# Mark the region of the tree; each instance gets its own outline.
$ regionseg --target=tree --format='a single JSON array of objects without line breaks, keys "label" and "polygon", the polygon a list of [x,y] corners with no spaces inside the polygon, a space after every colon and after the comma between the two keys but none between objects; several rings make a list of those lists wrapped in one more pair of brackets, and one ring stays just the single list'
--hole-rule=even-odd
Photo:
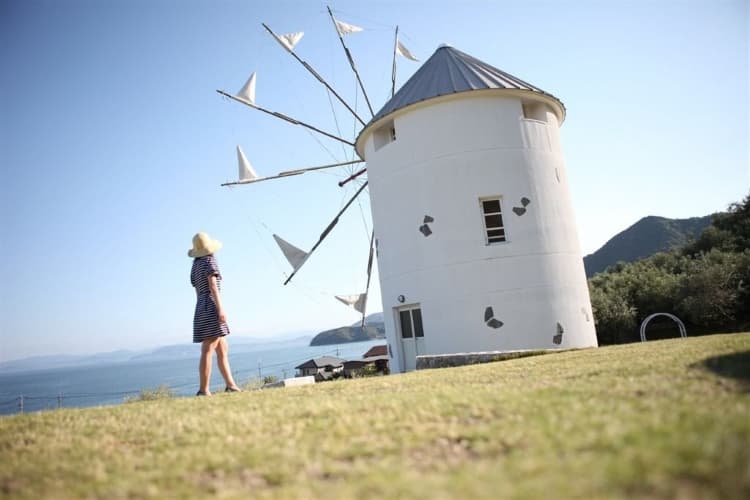
[{"label": "tree", "polygon": [[631,341],[631,337],[636,325],[636,310],[628,300],[622,288],[603,286],[608,278],[608,273],[600,273],[589,281],[589,285],[592,308],[599,344],[603,345],[621,343]]},{"label": "tree", "polygon": [[715,249],[731,252],[741,252],[750,247],[750,192],[743,201],[729,205],[727,212],[715,214],[713,216],[712,225],[701,234],[696,241],[684,247],[683,253],[692,256]]}]

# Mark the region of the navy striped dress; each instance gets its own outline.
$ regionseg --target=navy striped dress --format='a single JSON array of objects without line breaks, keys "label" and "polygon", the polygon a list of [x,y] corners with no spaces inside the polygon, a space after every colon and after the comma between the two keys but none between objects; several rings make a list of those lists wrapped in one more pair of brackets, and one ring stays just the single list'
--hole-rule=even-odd
[{"label": "navy striped dress", "polygon": [[218,289],[220,290],[221,282],[221,277],[216,260],[212,254],[194,259],[191,271],[191,284],[196,288],[197,298],[193,326],[193,342],[198,343],[211,338],[228,335],[230,332],[227,323],[219,323],[216,305],[210,293],[209,276],[216,276]]}]

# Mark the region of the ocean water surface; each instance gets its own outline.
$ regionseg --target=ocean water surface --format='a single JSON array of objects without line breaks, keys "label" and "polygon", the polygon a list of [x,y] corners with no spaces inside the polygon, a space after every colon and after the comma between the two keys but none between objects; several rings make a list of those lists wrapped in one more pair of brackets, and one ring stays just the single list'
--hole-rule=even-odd
[{"label": "ocean water surface", "polygon": [[[169,386],[178,396],[193,396],[198,388],[198,362],[200,354],[199,346],[195,345],[195,355],[155,360],[132,361],[75,367],[69,367],[0,374],[0,415],[54,409],[60,407],[84,407],[122,403],[128,397],[136,396],[142,389],[153,389],[162,385]],[[262,344],[234,352],[230,338],[230,362],[235,379],[239,385],[268,376],[274,376],[280,379],[294,377],[296,373],[295,367],[312,358],[326,355],[349,359],[358,359],[373,346],[385,344],[384,339],[335,345],[310,347],[306,342],[278,344]],[[218,370],[215,355],[211,378],[212,391],[223,391],[224,383]]]}]

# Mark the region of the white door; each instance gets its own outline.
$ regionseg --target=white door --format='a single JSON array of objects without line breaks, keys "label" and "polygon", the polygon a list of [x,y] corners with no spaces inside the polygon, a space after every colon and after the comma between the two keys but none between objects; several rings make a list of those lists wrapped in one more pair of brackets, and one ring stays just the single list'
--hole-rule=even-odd
[{"label": "white door", "polygon": [[402,366],[402,371],[413,371],[416,367],[416,357],[425,352],[424,339],[424,334],[422,322],[421,310],[418,304],[398,309],[398,315],[399,335],[401,340]]}]

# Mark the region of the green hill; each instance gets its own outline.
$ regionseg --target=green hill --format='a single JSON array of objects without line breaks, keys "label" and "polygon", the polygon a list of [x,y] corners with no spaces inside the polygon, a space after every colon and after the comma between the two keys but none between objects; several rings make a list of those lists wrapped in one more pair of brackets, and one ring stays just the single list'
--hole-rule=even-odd
[{"label": "green hill", "polygon": [[572,498],[661,498],[750,499],[750,333],[665,340],[557,353],[487,364],[327,383],[301,387],[139,402],[110,407],[59,410],[0,418],[0,495],[5,498],[388,498],[487,499]]},{"label": "green hill", "polygon": [[595,274],[618,262],[632,262],[659,252],[681,247],[696,237],[711,224],[712,216],[708,216],[683,219],[672,219],[654,216],[645,217],[612,238],[597,251],[584,257],[584,263],[587,277],[591,277]]}]

